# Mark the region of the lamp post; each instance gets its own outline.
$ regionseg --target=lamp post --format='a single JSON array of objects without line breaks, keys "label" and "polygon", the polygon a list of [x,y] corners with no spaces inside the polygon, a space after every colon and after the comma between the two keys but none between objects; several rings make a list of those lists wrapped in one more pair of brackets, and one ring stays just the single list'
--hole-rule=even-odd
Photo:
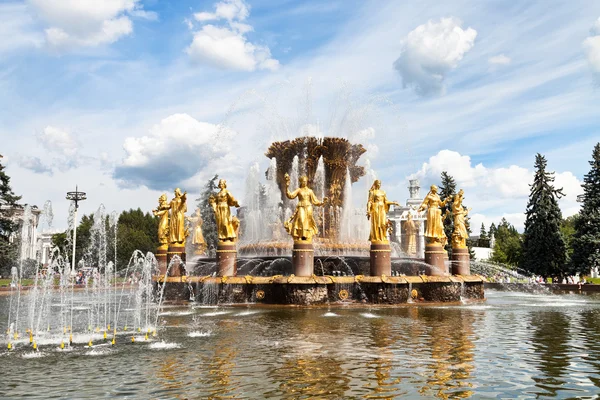
[{"label": "lamp post", "polygon": [[78,191],[78,187],[76,185],[76,190],[73,192],[68,192],[66,198],[66,199],[74,202],[75,208],[74,216],[73,237],[73,241],[72,264],[72,271],[76,270],[75,269],[75,260],[76,238],[77,220],[77,216],[78,202],[87,199],[85,192]]}]

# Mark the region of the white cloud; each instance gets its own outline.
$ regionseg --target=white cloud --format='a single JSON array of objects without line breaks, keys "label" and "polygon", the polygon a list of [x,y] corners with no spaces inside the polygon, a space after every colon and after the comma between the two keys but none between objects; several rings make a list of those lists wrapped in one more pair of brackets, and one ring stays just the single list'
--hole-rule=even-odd
[{"label": "white cloud", "polygon": [[126,138],[123,145],[126,155],[121,164],[115,168],[114,177],[124,187],[134,187],[145,186],[151,189],[161,190],[179,185],[207,169],[217,172],[214,162],[228,156],[230,148],[229,143],[235,134],[230,130],[221,126],[198,121],[187,114],[173,114],[152,127],[148,136]]},{"label": "white cloud", "polygon": [[[521,213],[507,212],[512,217],[511,223],[518,225],[514,216],[525,212],[526,205],[534,175],[533,170],[514,165],[508,167],[488,168],[481,163],[473,166],[470,157],[451,150],[442,150],[428,160],[417,173],[413,174],[410,178],[418,178],[424,183],[439,183],[441,171],[447,171],[455,180],[458,188],[464,188],[466,193],[466,203],[474,209],[474,213],[482,214],[481,210],[490,210],[495,216],[491,223],[499,220],[495,211],[502,205],[506,209],[514,211],[521,210]],[[580,181],[569,171],[555,173],[554,188],[563,188],[565,196],[558,200],[564,217],[574,214],[580,209],[575,197],[583,192]],[[478,222],[478,226],[482,223]]]},{"label": "white cloud", "polygon": [[215,4],[215,12],[213,13],[205,12],[195,13],[194,17],[197,21],[201,22],[224,19],[231,21],[235,20],[244,21],[249,15],[250,7],[242,0],[225,0]]},{"label": "white cloud", "polygon": [[511,63],[511,59],[507,56],[503,54],[499,54],[488,59],[489,64],[496,65],[508,65]]},{"label": "white cloud", "polygon": [[[271,53],[268,47],[250,42],[245,35],[253,30],[253,26],[242,22],[249,16],[249,6],[242,0],[226,0],[215,4],[215,13],[204,12],[194,13],[194,20],[201,22],[226,20],[226,26],[218,26],[214,24],[203,25],[200,29],[194,32],[192,44],[185,50],[194,62],[206,63],[218,67],[244,71],[267,70],[276,71],[280,66],[279,62],[271,57]],[[192,30],[193,26],[189,20],[187,20],[188,25]]]},{"label": "white cloud", "polygon": [[59,1],[49,0],[27,0],[34,12],[47,26],[45,32],[47,45],[54,50],[60,51],[78,47],[87,47],[113,43],[123,37],[130,34],[133,30],[133,24],[128,15],[153,20],[157,19],[156,13],[144,11],[139,4],[139,0],[63,0]]},{"label": "white cloud", "polygon": [[66,157],[72,157],[77,154],[79,147],[76,139],[68,132],[52,126],[46,126],[42,132],[37,137],[44,148],[50,151]]},{"label": "white cloud", "polygon": [[431,20],[411,31],[403,41],[401,54],[394,64],[395,69],[399,72],[402,77],[404,87],[414,87],[417,93],[424,95],[437,94],[444,92],[444,79],[451,70],[457,67],[458,63],[473,46],[477,33],[474,29],[470,28],[463,30],[461,21],[453,17],[448,17],[436,22]]},{"label": "white cloud", "polygon": [[18,164],[23,168],[28,169],[36,173],[41,174],[46,174],[51,175],[53,174],[52,167],[45,164],[39,157],[27,156],[22,156],[18,158]]},{"label": "white cloud", "polygon": [[2,16],[2,22],[0,25],[0,53],[11,51],[21,48],[32,47],[39,47],[43,43],[43,39],[42,35],[36,32],[33,19],[27,11],[26,4],[8,3],[6,4],[0,4],[0,16]]},{"label": "white cloud", "polygon": [[586,55],[588,61],[593,72],[600,75],[600,19],[599,17],[593,26],[590,31],[590,36],[584,40],[583,44],[583,48]]}]

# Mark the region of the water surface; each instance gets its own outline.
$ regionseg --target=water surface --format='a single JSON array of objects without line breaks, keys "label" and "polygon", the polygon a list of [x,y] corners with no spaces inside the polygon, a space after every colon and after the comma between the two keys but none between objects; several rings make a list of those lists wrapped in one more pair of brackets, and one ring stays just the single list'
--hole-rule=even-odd
[{"label": "water surface", "polygon": [[[137,342],[131,343],[131,333],[118,335],[116,347],[97,339],[92,349],[78,343],[69,351],[61,351],[56,344],[41,345],[36,353],[25,343],[8,353],[3,337],[0,353],[0,398],[173,398],[177,399],[196,398],[442,398],[594,398],[600,391],[600,297],[592,295],[545,295],[487,291],[487,302],[461,306],[351,307],[333,305],[327,308],[237,307],[211,308],[193,304],[165,308],[161,315],[158,336],[144,340],[143,332],[135,334]],[[0,296],[0,327],[6,330],[8,296]]]}]

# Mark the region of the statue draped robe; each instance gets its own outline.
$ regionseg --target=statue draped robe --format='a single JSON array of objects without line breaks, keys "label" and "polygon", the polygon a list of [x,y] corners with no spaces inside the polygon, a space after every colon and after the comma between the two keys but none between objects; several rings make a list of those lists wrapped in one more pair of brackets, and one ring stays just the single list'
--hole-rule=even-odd
[{"label": "statue draped robe", "polygon": [[318,229],[313,216],[313,205],[321,206],[323,203],[318,200],[312,189],[305,187],[301,187],[292,192],[286,189],[286,194],[289,199],[293,199],[298,198],[298,203],[295,212],[285,224],[285,227],[288,233],[296,240],[302,240],[311,241],[313,236],[318,235]]},{"label": "statue draped robe", "polygon": [[229,240],[233,241],[237,236],[235,227],[231,216],[230,207],[234,206],[238,207],[239,205],[235,198],[226,189],[222,189],[216,196],[216,201],[213,205],[217,225],[218,235],[218,239],[222,241]]},{"label": "statue draped robe", "polygon": [[387,200],[386,193],[382,190],[378,189],[374,189],[369,192],[369,199],[367,205],[367,211],[370,221],[370,232],[369,241],[374,242],[387,242],[387,214],[392,203]]},{"label": "statue draped robe", "polygon": [[187,210],[186,200],[186,196],[182,195],[183,196],[177,196],[171,200],[170,204],[171,214],[170,218],[169,235],[169,243],[185,243],[185,213]]}]

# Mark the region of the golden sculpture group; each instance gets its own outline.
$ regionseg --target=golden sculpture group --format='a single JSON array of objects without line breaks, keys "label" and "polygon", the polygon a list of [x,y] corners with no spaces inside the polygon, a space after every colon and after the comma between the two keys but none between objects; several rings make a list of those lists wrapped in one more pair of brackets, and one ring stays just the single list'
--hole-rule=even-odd
[{"label": "golden sculpture group", "polygon": [[[174,198],[168,203],[166,194],[160,195],[158,207],[152,212],[159,218],[158,231],[159,249],[165,250],[170,246],[184,246],[189,232],[186,222],[192,226],[192,241],[196,255],[205,254],[207,245],[202,232],[202,217],[199,209],[190,217],[185,218],[187,194],[178,188],[174,192]],[[444,231],[442,208],[451,201],[454,229],[451,238],[452,248],[457,249],[466,249],[467,232],[465,219],[470,209],[465,209],[462,204],[464,193],[462,189],[455,195],[442,200],[438,194],[437,186],[433,185],[416,212],[426,211],[425,235],[429,245],[444,247],[448,240]],[[324,206],[328,201],[327,196],[320,201],[308,184],[308,179],[305,175],[299,178],[299,188],[290,193],[290,176],[285,174],[285,193],[288,199],[298,199],[295,211],[289,219],[284,222],[284,228],[296,243],[310,244],[319,231],[313,213],[313,206]],[[375,180],[369,190],[366,215],[370,223],[369,241],[374,245],[389,245],[388,234],[392,223],[386,218],[391,205],[399,206],[398,202],[388,200],[385,192],[381,188],[381,180]],[[226,181],[222,178],[218,184],[220,191],[209,198],[209,203],[214,212],[219,243],[232,245],[238,240],[240,220],[231,214],[230,207],[240,207],[239,203],[227,189]],[[419,228],[410,212],[403,226],[407,242],[405,248],[409,255],[416,254],[416,238]]]}]

